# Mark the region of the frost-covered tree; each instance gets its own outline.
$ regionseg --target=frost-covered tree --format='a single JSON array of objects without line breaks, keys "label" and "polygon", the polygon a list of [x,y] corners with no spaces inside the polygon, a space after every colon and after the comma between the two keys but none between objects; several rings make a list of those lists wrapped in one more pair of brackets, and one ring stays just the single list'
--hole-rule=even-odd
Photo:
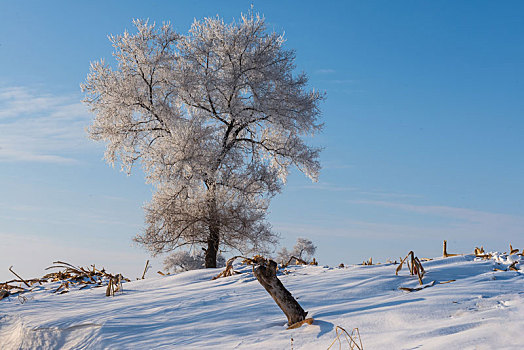
[{"label": "frost-covered tree", "polygon": [[304,238],[297,238],[297,242],[291,251],[284,247],[277,253],[277,260],[283,264],[287,263],[291,257],[294,257],[302,260],[308,263],[312,259],[316,251],[316,247],[311,240]]},{"label": "frost-covered tree", "polygon": [[292,251],[293,255],[303,260],[308,261],[313,258],[314,255],[316,251],[316,247],[311,240],[304,238],[297,238],[297,241]]},{"label": "frost-covered tree", "polygon": [[184,246],[201,247],[205,250],[205,267],[215,267],[218,249],[234,248],[244,253],[262,251],[278,239],[265,219],[270,198],[281,190],[290,166],[294,165],[314,181],[317,177],[320,167],[318,160],[319,149],[306,145],[304,138],[321,130],[318,105],[324,95],[307,89],[306,74],[294,74],[294,52],[283,47],[284,40],[281,35],[267,31],[263,18],[250,13],[227,25],[218,17],[195,21],[186,35],[176,33],[168,23],[158,27],[145,21],[135,21],[137,33],[111,36],[117,67],[112,67],[103,61],[92,63],[90,73],[82,87],[86,95],[85,101],[96,116],[88,131],[91,138],[107,143],[105,158],[110,163],[120,162],[123,170],[129,173],[136,162],[142,163],[148,182],[156,186],[153,198],[146,206],[146,229],[135,239],[156,255]]}]

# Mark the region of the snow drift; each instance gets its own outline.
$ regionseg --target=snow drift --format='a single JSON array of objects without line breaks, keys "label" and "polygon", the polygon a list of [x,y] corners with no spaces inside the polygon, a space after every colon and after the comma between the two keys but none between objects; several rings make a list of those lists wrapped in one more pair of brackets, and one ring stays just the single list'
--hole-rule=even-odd
[{"label": "snow drift", "polygon": [[[334,339],[336,325],[349,330],[357,326],[365,349],[484,349],[521,347],[524,324],[524,285],[522,256],[504,256],[498,253],[493,260],[482,260],[468,255],[449,258],[439,258],[423,263],[426,272],[424,283],[436,282],[432,287],[409,293],[398,288],[419,286],[417,278],[404,271],[395,276],[396,265],[390,264],[338,268],[315,266],[293,266],[279,277],[316,322],[293,330],[287,330],[285,316],[253,276],[249,267],[239,268],[245,273],[211,281],[220,269],[211,269],[186,272],[176,275],[124,283],[124,293],[107,298],[103,287],[57,295],[45,290],[26,294],[27,300],[22,304],[16,296],[0,301],[0,343],[2,349],[279,349],[290,349],[293,338],[293,349],[326,349]],[[493,271],[496,267],[503,270],[516,259],[518,271]],[[438,284],[453,279],[452,283]]]}]

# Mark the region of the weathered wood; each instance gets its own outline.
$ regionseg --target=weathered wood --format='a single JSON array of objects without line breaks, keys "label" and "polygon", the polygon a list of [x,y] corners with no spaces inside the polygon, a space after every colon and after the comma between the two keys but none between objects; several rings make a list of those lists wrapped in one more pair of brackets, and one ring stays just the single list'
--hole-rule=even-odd
[{"label": "weathered wood", "polygon": [[312,318],[307,318],[301,321],[291,325],[287,327],[288,331],[290,329],[294,329],[299,328],[303,325],[305,324],[312,325],[314,321],[314,319]]},{"label": "weathered wood", "polygon": [[12,270],[12,266],[13,267],[12,265],[9,269],[10,273],[11,272],[17,277],[29,288],[30,288],[30,285],[21,277]]},{"label": "weathered wood", "polygon": [[295,261],[296,266],[297,265],[301,264],[302,265],[307,265],[308,263],[302,259],[298,258],[294,256],[291,256],[287,262],[281,266],[284,267],[284,268],[290,265],[294,258]]},{"label": "weathered wood", "polygon": [[223,277],[228,277],[233,275],[234,274],[239,274],[239,272],[238,272],[233,269],[233,265],[234,261],[238,258],[242,258],[245,260],[253,260],[251,259],[240,256],[235,256],[231,258],[226,262],[226,266],[224,270],[216,276],[211,279],[214,280]]},{"label": "weathered wood", "polygon": [[277,263],[271,259],[265,262],[256,262],[259,263],[253,266],[253,271],[255,276],[261,285],[262,285],[285,314],[288,320],[288,326],[305,320],[307,314],[292,295],[284,286],[277,277],[276,274]]},{"label": "weathered wood", "polygon": [[145,275],[148,270],[149,264],[149,260],[147,260],[146,263],[143,273],[142,277],[141,278],[142,280],[145,279]]},{"label": "weathered wood", "polygon": [[448,257],[457,256],[460,254],[452,254],[447,252],[447,242],[448,241],[444,240],[443,245],[443,257]]},{"label": "weathered wood", "polygon": [[[418,257],[415,256],[413,251],[410,251],[406,256],[405,258],[401,258],[399,266],[396,268],[395,275],[398,275],[399,271],[401,270],[404,263],[406,263],[411,275],[417,275],[419,280],[419,284],[421,285],[423,284],[422,279],[425,273],[425,271]],[[411,265],[410,263],[411,260]]]}]

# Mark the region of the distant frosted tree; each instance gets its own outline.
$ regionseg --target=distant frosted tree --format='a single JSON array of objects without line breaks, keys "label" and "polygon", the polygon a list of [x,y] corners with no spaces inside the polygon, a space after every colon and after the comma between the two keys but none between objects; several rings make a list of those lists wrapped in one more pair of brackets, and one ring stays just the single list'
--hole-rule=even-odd
[{"label": "distant frosted tree", "polygon": [[86,95],[85,101],[96,116],[89,130],[90,138],[107,143],[105,158],[110,163],[120,162],[123,170],[128,172],[140,160],[148,181],[156,187],[151,203],[146,205],[146,229],[134,239],[156,255],[184,246],[201,247],[205,250],[205,267],[215,267],[218,249],[235,248],[243,253],[262,252],[278,240],[265,218],[270,198],[281,190],[292,164],[313,180],[317,179],[320,167],[318,160],[319,149],[305,145],[304,138],[321,130],[319,104],[323,97],[320,93],[307,90],[307,78],[305,74],[294,75],[294,52],[283,48],[284,40],[281,35],[267,32],[263,18],[250,12],[237,22],[226,24],[219,17],[195,21],[186,36],[176,33],[168,23],[160,27],[136,20],[137,33],[111,36],[117,66],[113,68],[102,61],[92,64],[90,73],[82,87]]},{"label": "distant frosted tree", "polygon": [[313,243],[311,240],[304,238],[298,238],[296,243],[292,250],[293,255],[305,261],[308,261],[312,259],[315,253],[317,248]]},{"label": "distant frosted tree", "polygon": [[298,258],[308,263],[313,257],[316,251],[316,247],[311,240],[304,238],[297,238],[297,242],[291,251],[284,247],[277,253],[277,260],[283,264],[287,263],[291,257]]}]

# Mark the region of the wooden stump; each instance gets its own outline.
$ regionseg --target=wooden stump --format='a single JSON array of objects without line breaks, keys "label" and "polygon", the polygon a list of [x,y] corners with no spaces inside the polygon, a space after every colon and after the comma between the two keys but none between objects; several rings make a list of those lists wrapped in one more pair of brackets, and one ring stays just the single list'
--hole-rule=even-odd
[{"label": "wooden stump", "polygon": [[284,286],[276,275],[277,262],[268,259],[267,263],[259,263],[253,266],[253,271],[255,276],[259,282],[271,296],[287,317],[288,321],[288,325],[292,325],[298,322],[305,320],[307,314],[291,294]]}]

